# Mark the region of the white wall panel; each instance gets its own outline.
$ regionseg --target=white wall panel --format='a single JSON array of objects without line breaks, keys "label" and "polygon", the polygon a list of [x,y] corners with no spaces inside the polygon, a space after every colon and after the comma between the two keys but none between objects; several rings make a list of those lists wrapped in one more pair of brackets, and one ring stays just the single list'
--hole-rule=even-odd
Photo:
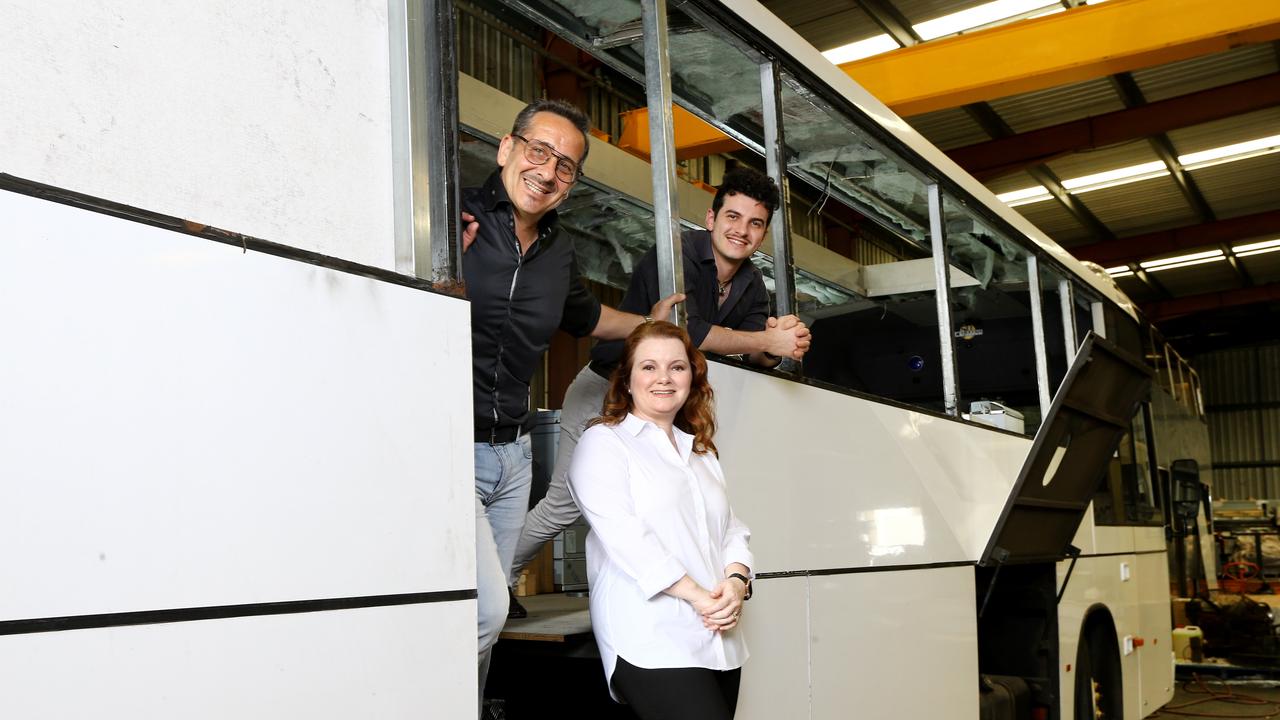
[{"label": "white wall panel", "polygon": [[387,269],[393,266],[389,57],[386,3],[380,0],[322,3],[293,0],[211,0],[195,3],[137,0],[79,3],[68,0],[7,0],[0,5],[0,172]]},{"label": "white wall panel", "polygon": [[715,363],[711,370],[721,431],[717,439],[735,510],[753,530],[758,572],[876,566],[976,560],[987,544],[1031,443],[1022,438]]},{"label": "white wall panel", "polygon": [[438,659],[475,657],[475,633],[450,633],[448,627],[475,627],[475,600],[392,607],[85,630],[0,637],[1,717],[28,720],[66,720],[70,718],[128,718],[132,720],[198,720],[306,718],[310,720],[365,718],[466,718],[475,714],[476,678],[474,664]]},{"label": "white wall panel", "polygon": [[967,566],[905,572],[878,572],[811,577],[811,608],[812,718],[856,717],[862,720],[894,720],[937,717],[942,707],[948,720],[978,718],[978,653],[975,626],[974,568]]},{"label": "white wall panel", "polygon": [[0,585],[0,620],[231,604],[474,588],[475,584],[470,391],[470,374],[469,306],[463,301],[167,231],[2,191],[0,213],[8,223],[0,242],[0,324],[6,335],[0,359]]}]

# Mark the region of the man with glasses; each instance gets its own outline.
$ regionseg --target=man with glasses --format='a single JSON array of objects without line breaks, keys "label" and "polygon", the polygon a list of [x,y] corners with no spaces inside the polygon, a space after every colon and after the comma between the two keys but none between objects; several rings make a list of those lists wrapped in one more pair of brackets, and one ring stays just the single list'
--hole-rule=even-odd
[{"label": "man with glasses", "polygon": [[[498,168],[481,187],[463,190],[463,272],[471,308],[475,442],[477,576],[479,636],[479,683],[481,699],[492,649],[508,614],[509,572],[528,506],[532,473],[532,455],[530,439],[529,382],[557,327],[577,337],[589,335],[602,339],[623,339],[646,317],[602,306],[582,284],[571,240],[560,233],[554,209],[563,202],[578,179],[588,153],[589,121],[581,111],[562,101],[542,100],[525,107],[516,117],[511,133],[502,138],[497,154]],[[666,317],[684,295],[672,295],[647,308],[653,317]]]}]

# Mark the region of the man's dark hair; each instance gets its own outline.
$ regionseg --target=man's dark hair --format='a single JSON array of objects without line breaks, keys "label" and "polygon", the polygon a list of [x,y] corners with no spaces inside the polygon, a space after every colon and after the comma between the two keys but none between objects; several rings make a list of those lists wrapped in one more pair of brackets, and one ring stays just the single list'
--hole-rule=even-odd
[{"label": "man's dark hair", "polygon": [[713,200],[712,209],[714,215],[718,215],[723,205],[725,196],[736,194],[742,194],[755,200],[766,206],[767,214],[766,224],[771,221],[774,212],[780,204],[780,193],[772,178],[750,167],[740,166],[726,172]]},{"label": "man's dark hair", "polygon": [[590,147],[589,137],[590,121],[586,114],[576,107],[562,100],[548,99],[541,99],[530,104],[518,113],[513,123],[511,134],[526,135],[535,114],[542,112],[549,112],[560,116],[570,121],[583,135],[584,151],[578,161],[580,171],[585,164]]}]

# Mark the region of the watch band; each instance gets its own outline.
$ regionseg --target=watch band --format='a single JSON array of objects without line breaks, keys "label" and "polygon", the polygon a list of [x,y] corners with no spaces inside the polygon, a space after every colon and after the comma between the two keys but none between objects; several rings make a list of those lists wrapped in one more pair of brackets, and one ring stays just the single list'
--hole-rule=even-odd
[{"label": "watch band", "polygon": [[736,578],[741,580],[745,584],[746,593],[743,598],[744,601],[750,599],[753,592],[751,580],[746,576],[740,573],[735,572],[728,575],[729,578]]}]

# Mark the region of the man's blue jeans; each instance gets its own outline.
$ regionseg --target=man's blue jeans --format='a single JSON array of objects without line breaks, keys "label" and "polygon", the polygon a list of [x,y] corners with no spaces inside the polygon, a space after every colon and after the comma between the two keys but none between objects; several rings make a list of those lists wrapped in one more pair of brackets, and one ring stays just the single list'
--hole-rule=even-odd
[{"label": "man's blue jeans", "polygon": [[509,606],[508,594],[509,578],[514,551],[522,530],[529,499],[532,476],[532,449],[530,437],[526,434],[513,442],[495,445],[480,443],[474,444],[475,466],[478,621],[478,670],[480,699],[482,700],[492,649],[505,623]]}]

